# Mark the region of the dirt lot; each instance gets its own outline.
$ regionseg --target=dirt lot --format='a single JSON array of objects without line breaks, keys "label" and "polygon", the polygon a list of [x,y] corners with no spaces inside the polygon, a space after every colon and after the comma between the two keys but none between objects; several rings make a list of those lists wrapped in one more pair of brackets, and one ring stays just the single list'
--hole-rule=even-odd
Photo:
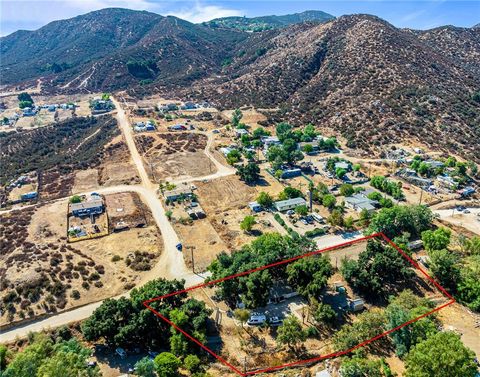
[{"label": "dirt lot", "polygon": [[248,203],[255,200],[257,192],[256,188],[247,185],[236,176],[230,176],[206,182],[197,182],[196,185],[198,189],[197,193],[200,202],[207,214],[221,214],[232,209],[239,209],[247,207]]},{"label": "dirt lot", "polygon": [[[149,213],[146,213],[147,225],[143,228],[136,228],[111,234],[105,237],[68,244],[65,235],[67,224],[66,214],[67,208],[67,200],[61,200],[50,204],[46,204],[3,215],[1,219],[1,235],[5,242],[0,260],[0,279],[2,283],[0,294],[2,307],[6,309],[0,320],[2,324],[28,317],[70,308],[119,294],[133,287],[148,266],[152,265],[161,252],[163,244],[158,229],[154,224]],[[115,201],[107,196],[107,202]],[[138,200],[133,198],[126,201]]]},{"label": "dirt lot", "polygon": [[207,143],[207,137],[201,134],[181,132],[177,133],[152,133],[136,136],[135,141],[140,152],[144,157],[145,161],[145,165],[152,179],[158,182],[184,178],[196,177],[211,174],[217,170],[212,161],[203,153]]},{"label": "dirt lot", "polygon": [[[253,129],[260,126],[259,122],[264,122],[267,120],[266,116],[259,112],[253,108],[245,108],[241,109],[242,113],[242,118],[240,122],[245,124],[253,128]],[[230,110],[226,110],[222,112],[223,116],[231,120],[234,109]]]}]

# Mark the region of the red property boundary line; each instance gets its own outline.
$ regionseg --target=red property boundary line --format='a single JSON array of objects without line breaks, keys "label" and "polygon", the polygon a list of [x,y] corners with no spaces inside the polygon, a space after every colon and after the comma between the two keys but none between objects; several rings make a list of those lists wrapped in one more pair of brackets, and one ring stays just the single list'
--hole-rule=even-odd
[{"label": "red property boundary line", "polygon": [[[432,314],[454,303],[455,299],[436,281],[399,247],[386,236],[380,232],[354,240],[346,242],[277,262],[215,280],[200,284],[181,290],[151,299],[144,301],[143,305],[190,340],[228,367],[234,372],[241,376],[249,376],[261,373],[270,372],[290,367],[308,363],[320,361],[345,355],[355,350],[371,343],[423,318]],[[151,307],[150,303],[200,288],[206,287],[220,283],[224,281],[244,276],[254,272],[289,263],[297,260],[361,242],[374,238],[382,239],[388,244],[394,248],[416,268],[424,275],[427,280],[440,290],[443,295],[449,299],[448,302],[426,313],[389,330],[377,335],[346,350],[281,365],[252,371],[243,372],[224,359],[202,343],[180,328],[167,318]]]}]

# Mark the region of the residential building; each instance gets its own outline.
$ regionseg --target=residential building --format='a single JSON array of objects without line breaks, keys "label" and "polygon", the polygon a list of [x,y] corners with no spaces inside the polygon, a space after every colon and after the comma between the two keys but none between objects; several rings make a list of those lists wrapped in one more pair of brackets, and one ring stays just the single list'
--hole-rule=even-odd
[{"label": "residential building", "polygon": [[438,184],[446,188],[454,190],[455,189],[456,189],[458,185],[452,177],[447,175],[439,175],[438,177],[437,175],[437,180]]},{"label": "residential building", "polygon": [[296,177],[301,175],[302,171],[298,168],[293,168],[295,169],[287,169],[282,171],[281,178],[283,179]]},{"label": "residential building", "polygon": [[289,210],[294,209],[299,206],[306,205],[308,204],[305,200],[305,199],[298,197],[300,198],[296,198],[280,201],[274,202],[274,206],[277,210],[278,211],[283,212]]},{"label": "residential building", "polygon": [[163,193],[165,200],[170,201],[175,201],[182,197],[185,198],[190,197],[194,194],[193,193],[192,189],[187,187],[182,187],[167,191]]},{"label": "residential building", "polygon": [[361,212],[362,210],[366,210],[369,212],[373,212],[378,204],[378,202],[370,199],[364,195],[360,193],[359,193],[352,196],[348,197],[345,198],[345,206],[352,209],[356,210],[357,212]]},{"label": "residential building", "polygon": [[234,150],[233,148],[227,147],[223,147],[219,149],[222,154],[226,157],[230,152]]},{"label": "residential building", "polygon": [[104,207],[103,199],[97,196],[93,196],[91,199],[78,203],[72,203],[70,206],[70,211],[74,216],[79,217],[94,215],[103,213]]},{"label": "residential building", "polygon": [[237,128],[236,127],[235,132],[236,137],[240,137],[244,135],[248,135],[250,133],[245,129],[241,128]]},{"label": "residential building", "polygon": [[36,191],[32,191],[27,193],[21,194],[21,200],[23,200],[23,201],[36,199],[38,197],[38,193]]},{"label": "residential building", "polygon": [[265,150],[266,149],[273,145],[277,145],[281,144],[278,138],[279,137],[271,136],[263,136],[265,137],[261,137],[261,141],[263,142]]},{"label": "residential building", "polygon": [[467,197],[474,194],[475,193],[475,189],[474,188],[469,186],[470,187],[466,187],[458,192],[460,193],[459,194],[464,197]]},{"label": "residential building", "polygon": [[340,162],[335,163],[334,168],[335,166],[335,170],[340,169],[345,169],[346,171],[350,171],[351,169],[351,164],[347,162],[343,161],[340,161]]},{"label": "residential building", "polygon": [[433,169],[441,168],[444,167],[444,163],[439,161],[433,160],[424,161],[426,162],[424,163],[429,167]]}]

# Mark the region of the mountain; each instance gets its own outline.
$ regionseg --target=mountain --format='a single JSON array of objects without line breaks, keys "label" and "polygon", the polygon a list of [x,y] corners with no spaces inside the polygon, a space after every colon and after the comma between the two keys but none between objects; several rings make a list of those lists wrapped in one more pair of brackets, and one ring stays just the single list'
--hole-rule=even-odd
[{"label": "mountain", "polygon": [[245,17],[227,17],[214,19],[203,24],[212,28],[219,28],[236,29],[244,31],[255,32],[285,27],[294,24],[309,22],[325,22],[334,19],[335,17],[325,12],[313,10],[310,10],[299,13],[278,16],[274,15],[249,18]]},{"label": "mountain", "polygon": [[77,91],[112,91],[125,88],[136,97],[158,92],[167,97],[207,99],[222,109],[250,105],[262,108],[279,108],[277,113],[268,112],[271,121],[286,120],[297,126],[311,122],[327,132],[341,134],[350,148],[370,154],[380,153],[381,145],[398,142],[417,142],[438,150],[450,151],[480,162],[480,65],[480,29],[447,26],[424,31],[397,28],[382,19],[367,15],[343,16],[325,23],[307,22],[255,33],[195,24],[173,17],[163,17],[155,14],[121,9],[105,9],[68,20],[51,23],[36,31],[21,31],[2,38],[0,70],[3,83],[12,84],[44,77],[42,87],[46,92]]},{"label": "mountain", "polygon": [[196,25],[174,17],[164,17],[150,12],[113,8],[108,8],[65,20],[53,22],[35,31],[19,31],[0,39],[2,60],[0,70],[3,84],[10,84],[45,76],[50,77],[52,86],[70,88],[86,88],[93,90],[104,88],[116,89],[136,84],[141,80],[148,81],[154,79],[165,82],[188,82],[214,72],[233,51],[235,45],[247,37],[245,33],[227,30],[219,32],[202,25]]},{"label": "mountain", "polygon": [[285,29],[253,34],[240,48],[239,53],[225,72],[225,76],[207,85],[203,83],[188,93],[199,98],[206,98],[224,107],[251,105],[263,108],[281,107],[281,111],[273,119],[285,119],[299,125],[309,122],[341,134],[349,147],[369,152],[379,151],[378,146],[394,142],[415,141],[437,149],[461,153],[466,158],[480,160],[480,102],[480,72],[478,64],[480,60],[480,29],[446,27],[423,32],[399,29],[376,17],[365,15],[344,16],[325,24],[304,24],[291,26]]}]

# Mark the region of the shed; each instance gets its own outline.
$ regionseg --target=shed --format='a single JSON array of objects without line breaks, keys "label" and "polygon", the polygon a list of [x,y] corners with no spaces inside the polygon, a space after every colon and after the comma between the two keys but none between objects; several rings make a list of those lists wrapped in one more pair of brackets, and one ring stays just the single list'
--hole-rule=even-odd
[{"label": "shed", "polygon": [[248,205],[250,209],[254,212],[260,212],[264,209],[263,208],[259,203],[255,202],[250,202]]}]

